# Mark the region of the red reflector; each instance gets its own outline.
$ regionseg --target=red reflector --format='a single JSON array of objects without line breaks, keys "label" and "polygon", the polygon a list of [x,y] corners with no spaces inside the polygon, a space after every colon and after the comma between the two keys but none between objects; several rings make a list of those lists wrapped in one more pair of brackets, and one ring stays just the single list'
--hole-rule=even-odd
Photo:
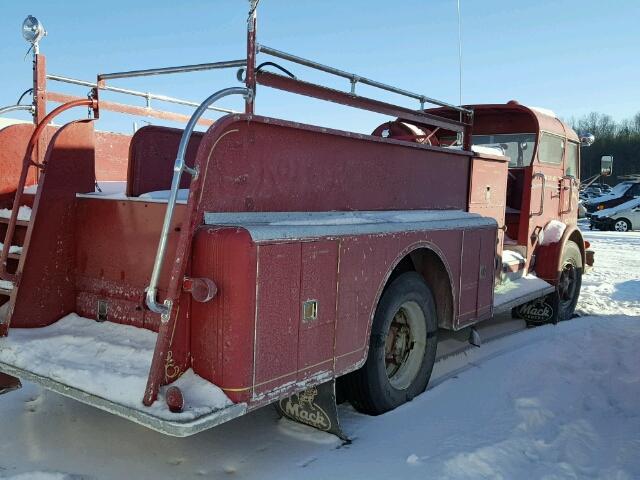
[{"label": "red reflector", "polygon": [[178,387],[174,386],[170,386],[166,392],[166,402],[171,412],[176,413],[182,412],[184,405],[184,400],[183,395],[181,391]]},{"label": "red reflector", "polygon": [[591,245],[590,242],[585,240],[584,243],[585,248],[590,248]]}]

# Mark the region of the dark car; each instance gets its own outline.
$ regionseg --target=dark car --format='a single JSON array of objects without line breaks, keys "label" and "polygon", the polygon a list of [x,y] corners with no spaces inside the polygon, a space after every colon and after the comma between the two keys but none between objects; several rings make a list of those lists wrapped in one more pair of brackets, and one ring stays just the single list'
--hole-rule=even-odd
[{"label": "dark car", "polygon": [[640,180],[633,180],[631,181],[624,181],[613,187],[609,193],[590,199],[584,202],[585,207],[587,212],[587,216],[594,212],[616,206],[626,202],[632,199],[640,196]]}]

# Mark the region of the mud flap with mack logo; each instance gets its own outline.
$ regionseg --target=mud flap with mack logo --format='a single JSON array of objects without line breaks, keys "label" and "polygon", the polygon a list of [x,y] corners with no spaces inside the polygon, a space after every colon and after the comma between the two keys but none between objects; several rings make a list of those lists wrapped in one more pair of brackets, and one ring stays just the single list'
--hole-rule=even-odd
[{"label": "mud flap with mack logo", "polygon": [[287,398],[283,399],[276,403],[276,407],[278,411],[282,416],[325,432],[333,434],[345,442],[350,444],[351,440],[344,434],[339,423],[337,408],[335,388],[335,380],[333,380],[310,388],[304,391]]},{"label": "mud flap with mack logo", "polygon": [[519,306],[514,309],[515,310],[514,315],[525,320],[529,326],[535,326],[549,323],[558,324],[558,303],[557,294],[553,293],[551,294],[534,300]]}]

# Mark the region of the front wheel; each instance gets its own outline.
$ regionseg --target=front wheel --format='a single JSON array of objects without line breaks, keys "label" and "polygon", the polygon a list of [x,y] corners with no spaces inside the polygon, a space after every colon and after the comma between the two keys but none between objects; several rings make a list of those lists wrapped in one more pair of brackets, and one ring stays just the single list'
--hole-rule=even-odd
[{"label": "front wheel", "polygon": [[570,319],[573,315],[577,303],[581,288],[582,273],[583,269],[581,252],[577,244],[572,241],[568,241],[565,246],[562,259],[561,268],[556,288],[558,315],[557,317],[559,321]]},{"label": "front wheel", "polygon": [[356,409],[364,413],[376,415],[386,412],[412,399],[426,389],[435,361],[437,342],[437,318],[435,304],[431,291],[420,274],[416,272],[408,272],[399,276],[386,288],[377,307],[373,322],[367,359],[363,367],[347,376],[346,381],[347,396]]}]

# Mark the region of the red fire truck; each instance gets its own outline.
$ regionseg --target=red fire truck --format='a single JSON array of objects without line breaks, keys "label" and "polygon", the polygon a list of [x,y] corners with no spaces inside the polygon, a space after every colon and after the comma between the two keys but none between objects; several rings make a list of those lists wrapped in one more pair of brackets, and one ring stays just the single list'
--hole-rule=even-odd
[{"label": "red fire truck", "polygon": [[[456,106],[293,55],[256,43],[256,3],[251,1],[246,58],[215,63],[102,74],[92,83],[45,73],[43,56],[36,50],[34,62],[34,123],[0,130],[1,197],[0,235],[3,239],[0,267],[0,386],[8,390],[22,378],[170,435],[187,436],[276,401],[286,413],[326,430],[326,415],[313,401],[319,391],[338,380],[343,394],[360,411],[376,415],[397,407],[425,390],[434,364],[439,335],[447,331],[466,331],[499,313],[512,311],[530,320],[555,321],[570,318],[576,306],[583,272],[594,261],[577,226],[580,138],[551,112],[515,103]],[[102,110],[180,120],[176,114],[102,100],[105,92],[141,94],[111,85],[113,79],[237,67],[242,85],[220,90],[198,105],[183,130],[158,126],[143,126],[130,138],[93,131]],[[253,111],[258,85],[387,115],[392,118],[368,135],[262,116]],[[298,69],[312,68],[347,80],[351,87],[343,91],[303,81],[274,60]],[[244,112],[231,112],[211,123],[202,117],[218,100],[230,95],[244,98]],[[360,83],[415,100],[417,108],[408,108],[357,94]],[[90,87],[89,97],[75,97],[46,90],[46,79]],[[61,112],[80,107],[92,116],[55,127],[50,123]],[[122,192],[101,189],[107,179],[124,179]],[[41,26],[33,19],[27,27],[36,33]],[[47,101],[62,104],[46,114]],[[194,131],[199,123],[210,127],[204,132]],[[257,55],[273,60],[258,64]]]}]

